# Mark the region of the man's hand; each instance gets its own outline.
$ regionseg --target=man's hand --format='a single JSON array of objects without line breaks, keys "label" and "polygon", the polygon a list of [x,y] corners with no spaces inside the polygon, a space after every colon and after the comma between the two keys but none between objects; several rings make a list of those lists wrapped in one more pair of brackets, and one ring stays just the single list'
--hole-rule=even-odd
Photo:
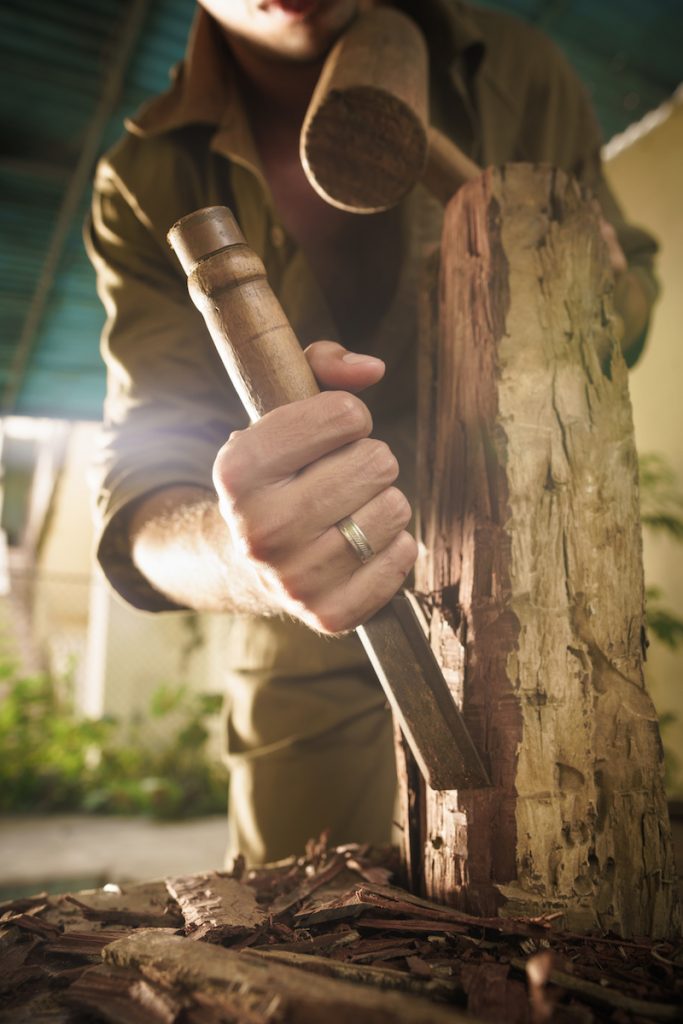
[{"label": "man's hand", "polygon": [[[371,617],[398,591],[417,556],[416,542],[405,530],[411,516],[408,501],[394,485],[398,472],[397,461],[385,443],[371,438],[372,420],[366,405],[353,394],[379,381],[385,368],[379,359],[356,355],[331,342],[317,342],[305,352],[323,393],[272,411],[255,424],[233,434],[217,456],[214,467],[215,495],[198,487],[169,487],[146,497],[134,511],[129,528],[134,565],[158,591],[176,604],[211,611],[246,611],[259,614],[290,614],[323,633],[346,632]],[[335,524],[351,514],[376,554],[363,565]]]},{"label": "man's hand", "polygon": [[[614,305],[621,322],[622,331],[621,342],[622,352],[626,355],[645,330],[648,322],[650,311],[650,302],[638,274],[629,269],[626,257],[618,239],[616,231],[611,223],[606,220],[598,208],[600,230],[607,247],[610,263],[615,276]],[[607,352],[599,354],[603,361],[607,356]]]},{"label": "man's hand", "polygon": [[[317,396],[276,409],[245,430],[234,433],[219,453],[214,466],[214,480],[221,513],[229,529],[238,560],[261,579],[273,609],[288,612],[323,633],[345,632],[366,620],[393,596],[412,567],[417,554],[415,541],[405,530],[412,514],[406,497],[393,485],[398,475],[398,463],[386,443],[371,438],[372,420],[366,405],[352,394],[380,380],[385,366],[379,359],[352,354],[333,342],[317,342],[305,352],[321,388],[331,388]],[[351,514],[369,541],[375,555],[364,565],[334,524]]]}]

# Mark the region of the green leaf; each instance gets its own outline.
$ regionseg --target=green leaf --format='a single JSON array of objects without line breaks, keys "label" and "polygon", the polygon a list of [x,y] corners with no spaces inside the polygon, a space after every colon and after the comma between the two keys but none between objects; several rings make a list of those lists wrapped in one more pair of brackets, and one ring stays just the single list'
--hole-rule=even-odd
[{"label": "green leaf", "polygon": [[185,698],[187,692],[185,687],[173,687],[162,684],[154,693],[151,698],[150,711],[154,717],[162,717],[179,708],[182,704]]},{"label": "green leaf", "polygon": [[667,533],[678,540],[683,539],[683,499],[675,473],[667,461],[660,454],[646,453],[639,456],[640,497],[641,501],[641,518],[644,526],[655,531]]},{"label": "green leaf", "polygon": [[647,615],[647,622],[649,630],[662,642],[671,649],[675,649],[683,640],[683,619],[664,608],[648,608]]},{"label": "green leaf", "polygon": [[[72,679],[65,676],[55,679],[47,675],[21,677],[0,658],[2,697],[0,704],[0,812],[7,813],[26,811],[52,812],[74,810],[98,813],[139,813],[161,818],[184,817],[224,811],[227,795],[227,775],[222,765],[207,753],[208,730],[203,722],[221,706],[220,695],[189,694],[186,687],[163,685],[153,697],[148,715],[125,725],[111,716],[100,719],[85,719],[74,711]],[[157,744],[149,743],[149,716],[162,717],[174,712]]]}]

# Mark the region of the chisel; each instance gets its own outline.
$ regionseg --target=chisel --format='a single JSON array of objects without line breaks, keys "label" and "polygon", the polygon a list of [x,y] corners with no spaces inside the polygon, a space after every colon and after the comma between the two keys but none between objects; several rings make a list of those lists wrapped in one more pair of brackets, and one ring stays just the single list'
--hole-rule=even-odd
[{"label": "chisel", "polygon": [[[216,206],[201,209],[181,219],[169,230],[168,239],[188,277],[189,294],[202,315],[231,380],[252,422],[276,407],[318,394],[319,388],[295,334],[267,280],[264,265],[247,244],[229,208]],[[356,630],[427,784],[438,791],[489,786],[487,774],[414,610],[411,597],[402,591],[362,626]]]}]

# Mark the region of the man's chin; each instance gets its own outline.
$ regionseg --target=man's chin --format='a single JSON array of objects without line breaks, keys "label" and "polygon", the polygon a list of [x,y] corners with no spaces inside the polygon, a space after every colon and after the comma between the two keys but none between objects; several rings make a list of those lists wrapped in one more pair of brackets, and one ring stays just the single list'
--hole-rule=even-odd
[{"label": "man's chin", "polygon": [[322,0],[268,0],[264,12],[273,15],[273,28],[267,35],[263,35],[259,41],[263,50],[267,50],[271,56],[287,61],[306,63],[315,62],[325,55],[357,14],[357,4],[351,0],[333,0],[327,3]]}]

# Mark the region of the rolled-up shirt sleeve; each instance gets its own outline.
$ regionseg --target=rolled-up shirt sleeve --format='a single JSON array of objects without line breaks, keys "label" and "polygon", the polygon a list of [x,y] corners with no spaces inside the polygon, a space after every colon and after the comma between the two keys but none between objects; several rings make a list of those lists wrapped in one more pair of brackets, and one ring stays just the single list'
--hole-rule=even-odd
[{"label": "rolled-up shirt sleeve", "polygon": [[[189,299],[185,278],[158,230],[150,223],[132,198],[104,165],[96,176],[91,214],[85,227],[86,245],[97,274],[98,292],[108,314],[102,338],[102,352],[107,368],[107,394],[99,448],[91,471],[95,501],[97,557],[110,583],[131,605],[149,610],[163,610],[175,607],[149,585],[131,561],[128,537],[128,516],[138,499],[171,485],[193,485],[212,490],[212,465],[217,452],[231,431],[245,424],[245,417],[201,317]],[[170,212],[166,230],[175,218]]]}]

